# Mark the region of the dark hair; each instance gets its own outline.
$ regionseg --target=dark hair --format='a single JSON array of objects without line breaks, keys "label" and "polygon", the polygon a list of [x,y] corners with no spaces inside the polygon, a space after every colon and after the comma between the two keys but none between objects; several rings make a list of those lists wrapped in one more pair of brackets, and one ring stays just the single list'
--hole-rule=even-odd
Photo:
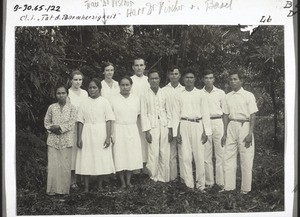
[{"label": "dark hair", "polygon": [[178,70],[180,74],[180,68],[178,66],[174,65],[174,66],[169,67],[167,73],[168,71],[168,75],[171,71],[172,73],[175,69],[179,69]]},{"label": "dark hair", "polygon": [[100,91],[102,88],[101,82],[98,78],[94,78],[88,83],[91,84],[89,83],[94,82],[99,89]]},{"label": "dark hair", "polygon": [[65,88],[67,95],[69,94],[69,91],[66,85],[62,83],[59,83],[55,85],[55,95],[57,91],[57,90],[62,87]]},{"label": "dark hair", "polygon": [[132,62],[132,66],[133,66],[136,60],[143,60],[144,61],[144,65],[146,65],[146,62],[144,58],[140,57],[135,57],[137,58],[134,58]]},{"label": "dark hair", "polygon": [[113,66],[115,68],[114,64],[108,61],[104,61],[103,63],[102,61],[101,68],[104,73],[105,68],[109,66]]},{"label": "dark hair", "polygon": [[124,76],[119,80],[118,84],[119,82],[119,85],[121,85],[121,81],[124,79],[126,79],[130,82],[131,86],[133,83],[132,79],[128,76]]},{"label": "dark hair", "polygon": [[229,70],[229,76],[236,74],[237,74],[239,79],[241,80],[244,79],[245,75],[244,77],[244,69],[241,67],[236,67],[236,68]]},{"label": "dark hair", "polygon": [[213,77],[215,73],[211,70],[209,69],[205,69],[203,72],[203,77],[210,74],[213,74]]},{"label": "dark hair", "polygon": [[83,79],[84,77],[84,76],[82,72],[80,70],[76,69],[74,70],[70,73],[70,75],[71,81],[73,79],[75,75],[81,75]]},{"label": "dark hair", "polygon": [[156,73],[157,73],[160,78],[160,71],[158,69],[154,68],[152,69],[148,72],[148,76],[149,78],[151,74]]}]

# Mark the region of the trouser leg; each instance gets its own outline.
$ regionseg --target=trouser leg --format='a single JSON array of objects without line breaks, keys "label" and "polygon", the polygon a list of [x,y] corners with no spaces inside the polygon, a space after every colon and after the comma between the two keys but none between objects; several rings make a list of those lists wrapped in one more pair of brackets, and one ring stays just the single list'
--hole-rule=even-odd
[{"label": "trouser leg", "polygon": [[252,137],[252,145],[248,148],[245,147],[245,143],[243,142],[244,138],[248,135],[249,129],[249,123],[244,123],[240,131],[239,143],[240,147],[239,148],[240,154],[241,172],[242,178],[241,187],[241,191],[251,191],[252,177],[252,173],[254,154],[254,146],[255,148],[254,139],[253,135]]},{"label": "trouser leg", "polygon": [[204,153],[205,159],[204,157],[205,173],[205,184],[208,185],[213,185],[214,183],[214,175],[213,166],[212,155],[213,151],[212,144],[212,138],[210,138],[204,145]]},{"label": "trouser leg", "polygon": [[227,136],[225,148],[224,153],[224,174],[225,182],[224,189],[227,190],[234,190],[236,187],[236,178],[237,158],[237,143],[236,128],[237,126],[231,122],[228,125],[227,132]]},{"label": "trouser leg", "polygon": [[155,181],[157,181],[158,172],[159,158],[159,146],[160,128],[159,126],[150,130],[150,133],[152,137],[152,143],[148,144],[148,153],[147,168],[150,172],[150,178],[154,180]]},{"label": "trouser leg", "polygon": [[170,169],[170,179],[171,181],[176,179],[178,175],[177,166],[177,145],[175,140],[173,140],[170,145],[170,167],[169,165]]},{"label": "trouser leg", "polygon": [[191,140],[190,131],[191,129],[190,122],[186,121],[182,121],[180,124],[180,132],[182,139],[182,143],[180,146],[180,159],[179,159],[181,163],[180,166],[180,172],[183,176],[184,181],[187,187],[192,188],[194,188],[194,183],[192,169],[192,155]]},{"label": "trouser leg", "polygon": [[224,131],[223,121],[220,119],[215,119],[217,120],[212,120],[213,132],[212,138],[214,146],[215,155],[216,161],[216,165],[215,169],[216,173],[216,184],[220,186],[224,186],[224,164],[223,166],[224,159],[223,161],[224,155],[224,147],[222,147],[221,143],[221,139],[223,135]]},{"label": "trouser leg", "polygon": [[170,181],[170,144],[168,140],[168,128],[163,126],[160,127],[159,147],[159,161],[158,176],[158,180],[163,182],[167,182]]},{"label": "trouser leg", "polygon": [[191,142],[193,155],[195,163],[196,171],[196,187],[202,191],[205,187],[205,169],[204,156],[205,158],[204,152],[205,148],[203,144],[202,143],[201,139],[203,131],[203,127],[202,122],[198,123],[194,122],[191,123],[192,126],[190,130],[191,130],[191,138],[192,136]]}]

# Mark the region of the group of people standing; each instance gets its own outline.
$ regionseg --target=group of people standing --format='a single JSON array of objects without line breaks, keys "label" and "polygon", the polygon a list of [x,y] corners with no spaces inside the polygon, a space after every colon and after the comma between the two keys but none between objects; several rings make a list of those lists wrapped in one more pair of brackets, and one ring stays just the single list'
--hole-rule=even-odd
[{"label": "group of people standing", "polygon": [[[55,90],[58,103],[50,105],[45,117],[45,127],[49,133],[47,141],[48,149],[48,167],[47,190],[48,195],[59,194],[69,194],[70,187],[77,188],[77,176],[81,175],[84,180],[84,191],[89,192],[89,176],[98,176],[99,184],[98,188],[102,190],[104,177],[117,172],[121,183],[121,188],[132,187],[131,175],[141,172],[146,174],[154,181],[167,182],[177,179],[179,174],[181,180],[189,188],[195,188],[203,192],[216,184],[220,191],[230,191],[236,189],[237,154],[240,153],[241,172],[242,176],[241,193],[245,194],[251,191],[252,169],[254,154],[254,144],[253,131],[255,123],[255,113],[258,111],[254,95],[242,88],[243,77],[239,71],[232,71],[229,75],[229,81],[232,91],[226,95],[224,91],[214,86],[214,72],[210,70],[205,70],[203,79],[204,85],[203,89],[196,89],[195,84],[195,73],[191,71],[186,72],[183,76],[184,87],[179,82],[181,75],[179,68],[175,67],[168,70],[168,77],[170,81],[165,87],[160,88],[160,72],[156,69],[151,69],[148,73],[148,77],[144,74],[146,67],[145,60],[138,58],[133,61],[132,68],[135,74],[131,77],[125,76],[121,78],[119,82],[113,81],[114,69],[113,64],[107,63],[103,66],[104,80],[93,79],[89,82],[88,93],[82,89],[83,74],[77,70],[73,71],[71,75],[71,88],[67,89],[64,85],[58,85]],[[195,181],[193,175],[193,160],[195,167]],[[213,163],[213,152],[216,160],[215,167]],[[176,170],[179,163],[179,172]]]}]

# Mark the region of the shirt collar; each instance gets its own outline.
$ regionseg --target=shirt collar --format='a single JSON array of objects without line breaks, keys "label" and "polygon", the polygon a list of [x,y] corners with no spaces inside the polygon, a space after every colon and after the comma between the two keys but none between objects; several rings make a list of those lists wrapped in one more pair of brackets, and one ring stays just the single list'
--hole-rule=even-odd
[{"label": "shirt collar", "polygon": [[[211,92],[209,93],[216,91],[217,91],[217,89],[214,85],[213,88]],[[204,92],[208,93],[210,92],[206,91],[205,86],[202,88]]]},{"label": "shirt collar", "polygon": [[177,86],[177,87],[174,88],[171,84],[171,81],[170,83],[169,81],[168,86],[175,89],[181,88],[182,86],[179,82]]},{"label": "shirt collar", "polygon": [[232,91],[232,94],[242,94],[240,93],[244,92],[244,90],[242,86],[238,91]]}]

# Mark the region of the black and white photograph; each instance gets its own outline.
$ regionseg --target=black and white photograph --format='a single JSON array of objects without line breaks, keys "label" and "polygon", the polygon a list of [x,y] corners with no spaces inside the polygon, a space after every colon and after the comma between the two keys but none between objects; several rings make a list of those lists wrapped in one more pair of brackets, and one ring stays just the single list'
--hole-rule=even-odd
[{"label": "black and white photograph", "polygon": [[161,0],[148,1],[124,0],[81,0],[61,2],[44,0],[39,3],[29,2],[6,2],[6,11],[3,115],[4,141],[3,151],[4,185],[3,216],[111,216],[126,215],[148,216],[152,215],[235,216],[296,216],[298,187],[297,168],[296,90],[296,55],[294,35],[297,30],[294,19],[297,14],[297,5],[293,1],[271,0],[261,3],[256,0],[248,3],[238,0],[209,0],[205,1]]},{"label": "black and white photograph", "polygon": [[284,211],[284,137],[285,133],[284,86],[284,26],[267,26],[159,25],[130,25],[126,26],[57,26],[15,27],[16,137],[17,215],[127,214],[165,214],[267,212]]}]

